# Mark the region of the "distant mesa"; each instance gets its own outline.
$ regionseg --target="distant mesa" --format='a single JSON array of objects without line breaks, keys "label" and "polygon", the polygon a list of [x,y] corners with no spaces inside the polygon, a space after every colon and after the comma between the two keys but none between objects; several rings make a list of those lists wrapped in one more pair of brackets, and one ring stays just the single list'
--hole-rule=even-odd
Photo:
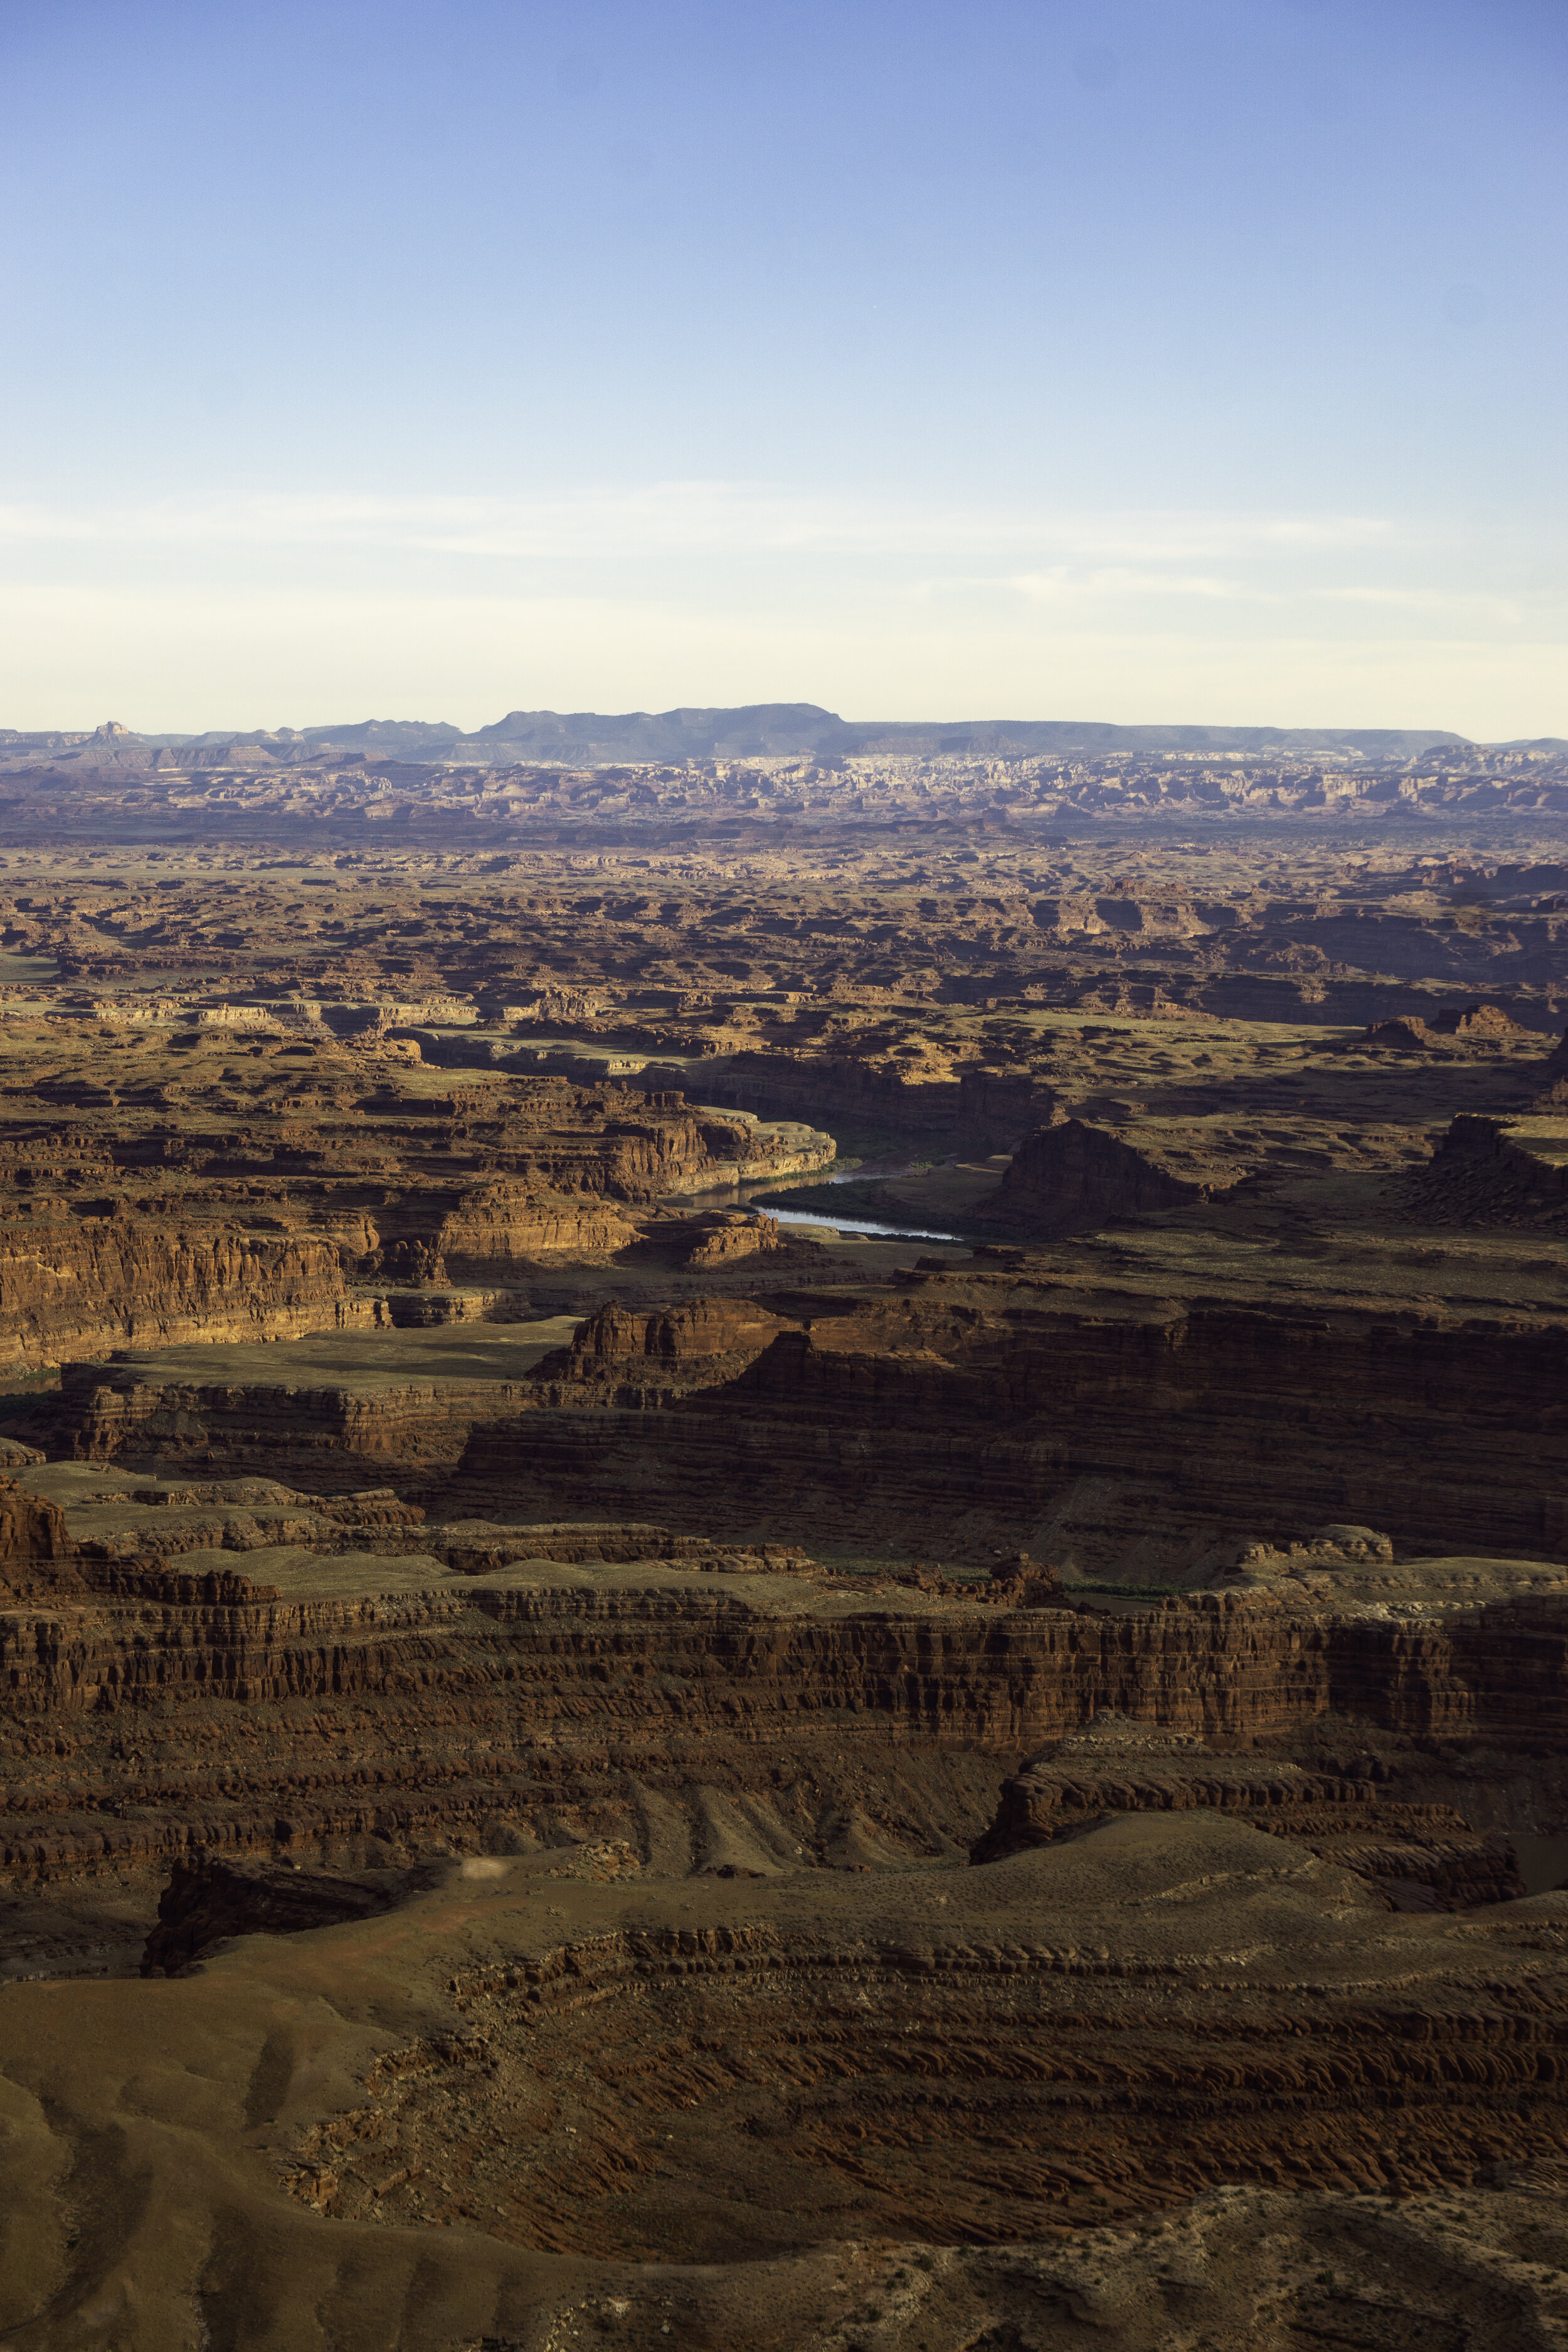
[{"label": "distant mesa", "polygon": [[[1054,719],[964,719],[950,721],[847,720],[820,706],[801,702],[729,707],[680,706],[666,711],[613,714],[516,709],[469,734],[446,721],[373,719],[294,729],[216,730],[202,734],[138,733],[111,719],[86,735],[27,736],[0,729],[0,743],[92,740],[153,748],[289,745],[353,750],[421,762],[461,756],[521,762],[639,763],[768,757],[841,758],[860,755],[1027,757],[1043,755],[1163,752],[1300,756],[1335,752],[1376,759],[1408,758],[1437,747],[1468,748],[1470,738],[1437,729],[1330,729],[1183,725],[1123,726],[1101,721]],[[1568,739],[1541,738],[1503,749],[1568,750]]]}]

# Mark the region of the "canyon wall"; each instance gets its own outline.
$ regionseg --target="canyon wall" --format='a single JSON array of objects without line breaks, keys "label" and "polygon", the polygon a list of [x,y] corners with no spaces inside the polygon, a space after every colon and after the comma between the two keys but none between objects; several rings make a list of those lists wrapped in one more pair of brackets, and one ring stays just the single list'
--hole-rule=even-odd
[{"label": "canyon wall", "polygon": [[[937,1075],[917,1068],[868,1065],[863,1055],[741,1049],[702,1077],[703,1091],[712,1101],[778,1118],[820,1120],[890,1130],[902,1137],[969,1148],[1007,1149],[1053,1113],[1057,1097],[1050,1084],[1030,1073],[973,1068]],[[668,1084],[675,1074],[649,1066],[645,1077]]]},{"label": "canyon wall", "polygon": [[457,1466],[473,1426],[504,1413],[529,1412],[537,1404],[537,1391],[528,1383],[426,1378],[357,1387],[320,1379],[207,1382],[149,1374],[138,1366],[92,1362],[63,1364],[58,1396],[45,1399],[20,1426],[58,1457],[283,1477],[305,1483],[313,1493],[342,1496],[374,1484],[432,1480]]},{"label": "canyon wall", "polygon": [[1560,1326],[1439,1315],[1170,1308],[1147,1299],[1111,1313],[1053,1311],[1003,1276],[969,1277],[956,1293],[917,1275],[903,1297],[878,1302],[805,1293],[697,1302],[658,1314],[607,1307],[529,1377],[500,1381],[201,1381],[132,1364],[67,1364],[59,1393],[19,1425],[24,1437],[68,1458],[281,1475],[324,1493],[406,1484],[444,1516],[564,1517],[658,1517],[730,1538],[801,1541],[871,1554],[983,1559],[1021,1548],[1066,1570],[1142,1567],[1157,1577],[1228,1563],[1247,1538],[1304,1539],[1328,1521],[1373,1525],[1407,1549],[1563,1557],[1568,1550],[1568,1336]]},{"label": "canyon wall", "polygon": [[79,1593],[84,1588],[75,1559],[76,1548],[69,1538],[63,1513],[53,1503],[28,1492],[13,1478],[0,1475],[0,1607],[22,1599]]},{"label": "canyon wall", "polygon": [[[551,1586],[519,1570],[347,1597],[264,1597],[231,1575],[226,1599],[89,1599],[13,1610],[0,1620],[0,1682],[9,1703],[0,1765],[6,1802],[0,1867],[13,1876],[154,1864],[194,1851],[318,1850],[331,1840],[480,1838],[509,1821],[542,1834],[644,1834],[649,1791],[676,1800],[696,1781],[784,1807],[805,1852],[832,1843],[838,1781],[950,1772],[966,1753],[1013,1757],[1079,1729],[1107,1709],[1236,1748],[1343,1714],[1425,1739],[1459,1737],[1529,1752],[1568,1738],[1568,1601],[1556,1597],[1496,1604],[1435,1625],[1290,1609],[1270,1596],[1202,1594],[1136,1614],[815,1596],[798,1579],[716,1575],[665,1567]],[[904,1833],[930,1842],[915,1806]]]},{"label": "canyon wall", "polygon": [[175,1344],[200,1339],[281,1338],[332,1327],[346,1311],[348,1295],[341,1251],[333,1240],[311,1233],[260,1235],[213,1222],[165,1222],[119,1214],[98,1217],[37,1213],[0,1226],[0,1357],[21,1370],[106,1344]]},{"label": "canyon wall", "polygon": [[895,1306],[784,1299],[791,1318],[733,1376],[710,1386],[697,1359],[653,1365],[632,1333],[617,1383],[600,1357],[601,1402],[563,1369],[611,1337],[586,1325],[575,1354],[540,1366],[540,1400],[551,1409],[476,1426],[443,1499],[447,1508],[556,1515],[591,1488],[601,1508],[642,1509],[657,1495],[661,1516],[728,1533],[770,1532],[876,1550],[1026,1548],[1063,1566],[1094,1567],[1141,1542],[1149,1567],[1180,1568],[1250,1532],[1303,1537],[1329,1520],[1384,1528],[1403,1548],[1562,1555],[1568,1545],[1568,1335],[1560,1327],[1418,1314],[1162,1309],[1156,1300],[1102,1316],[1032,1306],[975,1307],[973,1280],[947,1305],[940,1275]]},{"label": "canyon wall", "polygon": [[[0,1361],[19,1372],[119,1346],[287,1338],[367,1320],[349,1286],[403,1282],[509,1285],[542,1265],[605,1257],[638,1240],[639,1220],[666,1195],[824,1163],[834,1145],[816,1129],[771,1130],[747,1116],[689,1107],[679,1094],[572,1087],[552,1080],[515,1081],[503,1099],[404,1095],[343,1055],[305,1111],[269,1097],[261,1114],[276,1132],[213,1127],[204,1108],[177,1128],[112,1102],[85,1079],[49,1082],[57,1116],[0,1143]],[[394,1142],[402,1165],[380,1156]]]}]

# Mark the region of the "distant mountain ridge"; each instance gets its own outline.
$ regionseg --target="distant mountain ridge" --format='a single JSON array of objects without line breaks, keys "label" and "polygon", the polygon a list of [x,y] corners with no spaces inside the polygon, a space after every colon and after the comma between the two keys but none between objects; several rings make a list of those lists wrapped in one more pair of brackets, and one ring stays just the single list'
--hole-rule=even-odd
[{"label": "distant mountain ridge", "polygon": [[[1122,726],[1108,722],[1056,720],[851,721],[810,703],[777,703],[731,708],[680,707],[659,713],[639,711],[614,715],[517,710],[469,734],[447,722],[376,720],[294,729],[138,735],[110,721],[97,735],[129,747],[210,750],[247,745],[365,753],[412,761],[469,761],[479,763],[663,763],[710,759],[872,754],[1009,756],[1204,751],[1297,757],[1338,753],[1374,759],[1410,758],[1436,747],[1470,748],[1470,738],[1436,729],[1328,729],[1177,725]],[[89,740],[80,735],[29,736],[0,729],[0,748]],[[1568,750],[1568,739],[1542,738],[1493,748]]]}]

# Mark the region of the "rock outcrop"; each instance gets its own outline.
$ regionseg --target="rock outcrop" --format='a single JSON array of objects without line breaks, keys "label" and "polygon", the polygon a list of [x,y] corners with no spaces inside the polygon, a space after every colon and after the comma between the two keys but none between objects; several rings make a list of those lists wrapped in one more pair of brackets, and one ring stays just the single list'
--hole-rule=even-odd
[{"label": "rock outcrop", "polygon": [[[877,1885],[874,1912],[852,1877],[813,1890],[809,1911],[790,1885],[749,1890],[705,1931],[660,1919],[647,1885],[604,1886],[566,1948],[538,1937],[456,1970],[443,2026],[385,2055],[357,2102],[302,2134],[294,2149],[293,2194],[341,2223],[497,2214],[503,2241],[646,2263],[726,2249],[763,2260],[857,2226],[900,2242],[1016,2242],[1047,2219],[1084,2222],[1175,2205],[1219,2182],[1411,2196],[1568,2153],[1562,2078],[1562,1897],[1490,1906],[1459,1927],[1450,1915],[1394,1920],[1352,1873],[1231,1817],[1119,1815],[1075,1841],[1012,1856],[966,1877],[919,1873]],[[1097,2331],[1116,2310],[1117,2277],[1089,2307]]]},{"label": "rock outcrop", "polygon": [[1107,1221],[1214,1199],[1234,1189],[1247,1172],[1246,1166],[1225,1161],[1206,1139],[1175,1132],[1154,1143],[1142,1131],[1136,1143],[1074,1118],[1034,1130],[1019,1146],[994,1192],[975,1213],[980,1220],[1026,1235],[1056,1235],[1097,1228]]},{"label": "rock outcrop", "polygon": [[59,1391],[32,1413],[27,1423],[58,1455],[212,1477],[287,1473],[289,1483],[307,1481],[316,1495],[352,1495],[369,1485],[430,1480],[459,1464],[470,1430],[503,1411],[527,1411],[538,1402],[538,1390],[503,1381],[420,1379],[368,1384],[321,1377],[243,1381],[147,1376],[137,1365],[108,1363],[63,1365]]},{"label": "rock outcrop", "polygon": [[59,1360],[105,1343],[174,1344],[206,1338],[279,1337],[325,1328],[346,1318],[348,1293],[342,1252],[334,1241],[317,1235],[262,1236],[213,1224],[158,1224],[132,1216],[85,1218],[45,1214],[0,1225],[0,1342],[28,1365]]},{"label": "rock outcrop", "polygon": [[[121,1098],[99,1086],[89,1069],[49,1080],[47,1099],[0,1126],[0,1360],[33,1367],[112,1346],[283,1338],[363,1323],[372,1307],[354,1286],[510,1285],[543,1265],[605,1258],[638,1242],[640,1219],[666,1196],[828,1160],[833,1139],[810,1129],[774,1131],[742,1112],[693,1108],[679,1093],[575,1087],[550,1078],[512,1079],[446,1094],[384,1065],[369,1086],[364,1063],[331,1036],[296,1048],[273,1034],[232,1064],[233,1039],[198,1027],[184,1055],[163,1045],[180,1076]],[[182,1082],[216,1064],[223,1075],[196,1099]],[[215,1119],[214,1096],[231,1117]]]},{"label": "rock outcrop", "polygon": [[616,1403],[639,1405],[665,1400],[690,1390],[723,1386],[752,1364],[782,1334],[796,1328],[791,1321],[750,1300],[714,1297],[650,1313],[610,1303],[584,1319],[568,1346],[545,1357],[538,1368],[538,1379],[564,1398],[589,1385]]},{"label": "rock outcrop", "polygon": [[[170,1863],[192,1853],[321,1855],[343,1840],[416,1848],[511,1823],[547,1840],[569,1819],[594,1834],[639,1838],[650,1791],[671,1801],[696,1780],[751,1792],[788,1825],[791,1851],[825,1854],[847,1788],[940,1781],[953,1756],[1018,1754],[1079,1731],[1105,1711],[1238,1749],[1342,1715],[1408,1738],[1479,1740],[1526,1755],[1568,1740],[1568,1596],[1520,1597],[1435,1621],[1286,1605],[1272,1594],[1199,1595],[1131,1616],[1044,1605],[997,1609],[900,1588],[877,1596],[793,1573],[791,1560],[669,1558],[552,1569],[511,1554],[444,1580],[435,1560],[335,1561],[273,1549],[241,1568],[231,1554],[184,1554],[163,1569],[165,1590],[55,1601],[0,1618],[0,1671],[19,1738],[0,1759],[7,1795],[0,1873],[32,1879]],[[908,1800],[902,1834],[928,1852],[931,1814]],[[328,1744],[310,1726],[346,1719],[353,1737]],[[252,1564],[273,1589],[247,1587]]]},{"label": "rock outcrop", "polygon": [[694,1218],[681,1237],[686,1245],[685,1263],[695,1268],[707,1268],[759,1256],[769,1256],[790,1250],[790,1241],[781,1231],[777,1218],[763,1213],[719,1211]]},{"label": "rock outcrop", "polygon": [[1404,1214],[1424,1224],[1479,1230],[1513,1224],[1568,1232],[1568,1108],[1560,1115],[1539,1115],[1508,1118],[1460,1113],[1434,1148],[1430,1167],[1409,1179],[1402,1192]]},{"label": "rock outcrop", "polygon": [[18,1599],[79,1593],[84,1589],[77,1560],[77,1547],[70,1538],[63,1512],[53,1503],[26,1490],[16,1478],[0,1474],[0,1595],[7,1605]]},{"label": "rock outcrop", "polygon": [[1402,1051],[1444,1049],[1451,1046],[1485,1045],[1523,1038],[1531,1034],[1503,1008],[1487,1002],[1442,1008],[1429,1023],[1416,1013],[1407,1013],[1369,1024],[1361,1042],[1368,1045],[1392,1046]]},{"label": "rock outcrop", "polygon": [[1559,1397],[1568,1391],[1568,1336],[1559,1325],[1420,1313],[1165,1310],[1153,1299],[1100,1313],[1057,1311],[1014,1279],[996,1276],[997,1291],[914,1293],[901,1302],[802,1295],[759,1308],[746,1352],[647,1354],[648,1323],[626,1328],[595,1391],[557,1359],[538,1402],[500,1420],[475,1423],[441,1502],[445,1510],[554,1517],[586,1490],[633,1516],[658,1494],[661,1515],[731,1536],[841,1541],[953,1558],[1024,1545],[1042,1560],[1084,1572],[1138,1559],[1154,1574],[1184,1572],[1267,1530],[1304,1540],[1326,1521],[1370,1524],[1405,1547],[1565,1556]]},{"label": "rock outcrop", "polygon": [[148,1977],[177,1975],[227,1940],[239,1936],[291,1934],[374,1916],[405,1898],[417,1882],[405,1874],[345,1874],[205,1857],[177,1861],[159,1901],[157,1923],[145,1945],[140,1973]]},{"label": "rock outcrop", "polygon": [[1116,1717],[1105,1717],[1026,1765],[1005,1781],[995,1819],[972,1852],[977,1864],[1079,1836],[1096,1822],[1127,1813],[1178,1814],[1196,1811],[1224,1815],[1292,1842],[1354,1874],[1394,1909],[1457,1911],[1517,1898],[1525,1892],[1509,1841],[1498,1832],[1476,1832],[1452,1806],[1389,1802],[1373,1783],[1308,1772],[1278,1759],[1263,1767],[1235,1757],[1218,1757],[1190,1735],[1159,1733]]}]

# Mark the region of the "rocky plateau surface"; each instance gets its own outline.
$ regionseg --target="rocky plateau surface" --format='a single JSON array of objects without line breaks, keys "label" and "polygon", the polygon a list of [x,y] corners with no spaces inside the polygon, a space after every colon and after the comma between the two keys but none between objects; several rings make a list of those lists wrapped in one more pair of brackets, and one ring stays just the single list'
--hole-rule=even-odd
[{"label": "rocky plateau surface", "polygon": [[145,743],[117,731],[0,745],[0,2329],[23,2352],[99,2343],[117,2352],[559,2352],[593,2340],[771,2352],[1495,2352],[1568,2347],[1568,799],[1561,748],[1410,741],[908,740],[799,710],[665,714],[582,742],[525,712],[471,740],[442,729]]}]

